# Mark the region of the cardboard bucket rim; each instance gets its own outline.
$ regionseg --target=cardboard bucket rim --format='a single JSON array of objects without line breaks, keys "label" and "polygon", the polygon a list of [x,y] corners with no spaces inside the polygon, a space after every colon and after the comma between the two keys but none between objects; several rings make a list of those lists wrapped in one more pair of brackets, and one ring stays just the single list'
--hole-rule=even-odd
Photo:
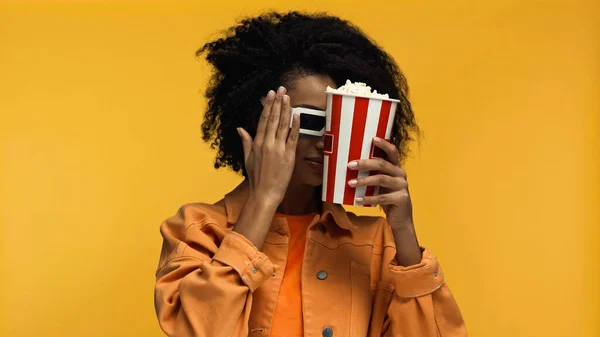
[{"label": "cardboard bucket rim", "polygon": [[363,98],[368,99],[374,99],[384,101],[389,101],[399,103],[400,101],[401,100],[396,99],[381,97],[369,96],[356,94],[348,93],[341,93],[326,91],[325,93],[328,95],[334,95],[347,96]]}]

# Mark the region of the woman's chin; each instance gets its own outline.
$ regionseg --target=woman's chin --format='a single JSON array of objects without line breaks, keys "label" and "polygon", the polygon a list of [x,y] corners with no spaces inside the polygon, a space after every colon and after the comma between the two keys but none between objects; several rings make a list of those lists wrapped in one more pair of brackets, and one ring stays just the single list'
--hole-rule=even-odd
[{"label": "woman's chin", "polygon": [[312,177],[311,176],[310,182],[309,184],[316,187],[321,186],[323,182],[322,179],[322,174],[318,174]]},{"label": "woman's chin", "polygon": [[322,175],[316,174],[306,174],[299,180],[301,180],[303,184],[315,187],[321,186],[323,182],[322,181]]}]

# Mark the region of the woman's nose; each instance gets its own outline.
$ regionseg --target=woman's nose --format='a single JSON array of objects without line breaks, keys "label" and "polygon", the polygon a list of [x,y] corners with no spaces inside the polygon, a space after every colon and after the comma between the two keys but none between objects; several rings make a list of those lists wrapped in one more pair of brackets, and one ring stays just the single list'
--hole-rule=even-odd
[{"label": "woman's nose", "polygon": [[322,150],[324,147],[324,137],[319,137],[316,142],[315,146],[318,150]]}]

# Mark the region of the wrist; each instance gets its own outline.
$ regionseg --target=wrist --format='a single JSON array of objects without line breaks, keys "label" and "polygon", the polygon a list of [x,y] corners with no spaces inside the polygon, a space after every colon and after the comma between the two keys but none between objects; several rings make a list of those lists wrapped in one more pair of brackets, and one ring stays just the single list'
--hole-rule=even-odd
[{"label": "wrist", "polygon": [[244,236],[257,247],[257,249],[262,250],[263,245],[272,222],[275,213],[278,206],[277,202],[270,198],[261,197],[261,195],[250,194],[241,211],[236,223],[233,228],[234,231]]},{"label": "wrist", "polygon": [[407,219],[403,221],[395,221],[389,222],[393,233],[396,234],[396,233],[401,234],[411,234],[416,235],[415,232],[415,227],[413,222],[412,219]]},{"label": "wrist", "polygon": [[246,204],[251,207],[255,209],[263,209],[268,211],[272,210],[276,210],[281,202],[282,201],[277,198],[269,195],[265,193],[257,192],[252,192],[248,197]]},{"label": "wrist", "polygon": [[412,235],[416,236],[416,233],[414,225],[412,221],[403,224],[394,226],[390,226],[391,229],[394,235],[394,236],[399,235]]},{"label": "wrist", "polygon": [[409,225],[393,228],[392,229],[393,236],[396,245],[397,259],[398,264],[405,267],[417,264],[421,261],[421,251],[413,224],[412,223]]}]

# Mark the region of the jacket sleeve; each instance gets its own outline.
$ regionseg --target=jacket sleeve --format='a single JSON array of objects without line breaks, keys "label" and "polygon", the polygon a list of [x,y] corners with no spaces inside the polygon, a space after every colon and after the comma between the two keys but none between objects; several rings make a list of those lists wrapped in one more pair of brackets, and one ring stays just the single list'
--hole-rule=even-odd
[{"label": "jacket sleeve", "polygon": [[[422,259],[419,264],[407,267],[398,266],[395,257],[395,247],[391,238],[392,244],[385,245],[384,252],[383,274],[394,290],[393,291],[383,326],[382,337],[410,337],[414,336],[427,337],[467,337],[466,327],[458,306],[445,281],[443,272],[435,256],[427,249],[422,249]],[[390,242],[391,231],[387,231],[385,241]]]},{"label": "jacket sleeve", "polygon": [[197,208],[191,211],[182,206],[178,214],[163,222],[161,226],[161,233],[163,237],[163,246],[156,276],[155,295],[155,308],[160,326],[167,335],[172,337],[205,336],[215,337],[224,336],[248,336],[248,320],[252,304],[252,293],[266,279],[272,276],[276,268],[264,254],[258,250],[242,235],[226,230],[219,226],[207,215]]}]

